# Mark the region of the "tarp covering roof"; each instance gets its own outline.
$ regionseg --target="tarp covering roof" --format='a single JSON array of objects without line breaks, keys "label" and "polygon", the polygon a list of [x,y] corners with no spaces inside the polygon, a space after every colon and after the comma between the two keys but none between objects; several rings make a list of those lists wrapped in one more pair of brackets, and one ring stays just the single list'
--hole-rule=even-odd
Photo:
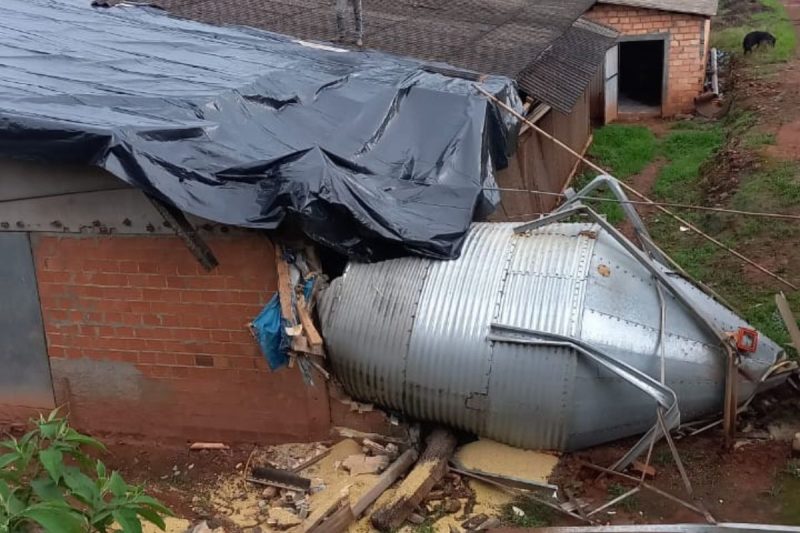
[{"label": "tarp covering roof", "polygon": [[[424,63],[380,53],[345,51],[248,28],[218,27],[167,16],[160,10],[138,7],[91,8],[86,0],[2,0],[0,10],[0,155],[46,162],[84,163],[100,166],[130,184],[185,211],[217,222],[245,227],[273,229],[287,219],[302,228],[309,237],[355,257],[376,258],[412,253],[441,258],[456,257],[475,212],[488,212],[497,199],[493,175],[494,167],[503,167],[516,142],[514,125],[473,88],[475,76],[453,77],[434,72]],[[481,80],[484,88],[521,110],[512,79],[490,76]]]}]

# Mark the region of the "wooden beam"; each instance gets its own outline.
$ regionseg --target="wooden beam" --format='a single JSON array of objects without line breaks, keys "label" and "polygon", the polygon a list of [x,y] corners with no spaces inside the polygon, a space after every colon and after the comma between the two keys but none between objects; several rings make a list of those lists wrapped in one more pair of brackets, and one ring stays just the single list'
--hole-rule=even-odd
[{"label": "wooden beam", "polygon": [[276,269],[278,276],[278,290],[282,317],[288,322],[290,326],[296,323],[293,311],[293,306],[291,278],[288,263],[284,260],[282,246],[276,243],[275,248]]},{"label": "wooden beam", "polygon": [[303,328],[304,333],[311,347],[320,347],[323,343],[323,339],[315,326],[310,314],[303,295],[299,294],[297,297],[297,313]]},{"label": "wooden beam", "polygon": [[380,531],[395,531],[400,527],[429,493],[433,487],[444,475],[447,469],[447,464],[456,446],[457,441],[454,434],[444,429],[438,428],[428,438],[426,448],[417,464],[407,478],[403,481],[390,501],[375,511],[371,517],[371,524]]},{"label": "wooden beam", "polygon": [[342,505],[322,522],[312,530],[312,533],[341,533],[347,531],[348,527],[355,521],[351,507],[346,503]]},{"label": "wooden beam", "polygon": [[788,331],[792,344],[797,351],[800,352],[800,328],[798,328],[797,321],[791,310],[788,302],[784,294],[781,292],[775,296],[776,305]]},{"label": "wooden beam", "polygon": [[[566,180],[561,192],[563,192],[570,187],[579,168],[582,163],[582,159],[577,159],[570,172]],[[580,153],[581,157],[585,157],[585,155],[591,145],[593,141],[593,135],[590,133],[586,143]]]},{"label": "wooden beam", "polygon": [[363,432],[349,428],[336,426],[331,429],[331,433],[345,438],[349,438],[358,440],[362,440],[366,438],[378,442],[382,442],[398,444],[399,445],[408,444],[408,440],[402,438],[385,436],[380,434]]},{"label": "wooden beam", "polygon": [[318,527],[322,524],[325,518],[330,516],[336,512],[341,506],[345,506],[349,508],[349,497],[345,494],[338,498],[331,499],[328,506],[316,508],[313,513],[304,521],[301,527],[303,532],[307,533],[319,531]]}]

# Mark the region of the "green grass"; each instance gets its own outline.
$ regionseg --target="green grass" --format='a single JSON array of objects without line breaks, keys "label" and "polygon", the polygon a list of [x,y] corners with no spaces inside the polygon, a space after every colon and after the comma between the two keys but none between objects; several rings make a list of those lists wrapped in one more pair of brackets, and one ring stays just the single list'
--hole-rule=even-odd
[{"label": "green grass", "polygon": [[589,152],[593,159],[602,167],[608,169],[619,179],[625,179],[642,171],[656,156],[657,148],[657,140],[655,136],[648,128],[638,125],[629,125],[613,124],[597,129],[594,133],[594,140]]},{"label": "green grass", "polygon": [[757,64],[785,62],[792,58],[796,44],[796,36],[794,28],[786,10],[779,0],[759,0],[764,9],[758,13],[754,13],[747,24],[712,32],[712,46],[737,54],[743,54],[742,43],[746,34],[755,30],[768,31],[776,37],[776,46],[772,48],[767,46],[755,50],[752,54],[748,54],[748,61]]},{"label": "green grass", "polygon": [[721,146],[724,140],[724,135],[721,125],[713,124],[702,128],[694,129],[679,129],[671,131],[662,144],[661,150],[668,162],[661,170],[653,190],[654,196],[659,199],[675,202],[689,203],[698,202],[701,193],[697,178],[700,172],[700,166],[712,157]]},{"label": "green grass", "polygon": [[[624,180],[640,172],[654,160],[658,150],[658,140],[648,128],[638,125],[612,124],[595,130],[593,143],[588,153],[597,164],[619,179]],[[605,215],[608,221],[615,225],[624,219],[623,212],[619,204],[608,202],[588,202],[600,214]],[[592,172],[583,174],[576,179],[575,186],[577,190],[588,184],[597,174]],[[609,192],[596,192],[594,196],[613,198]]]},{"label": "green grass", "polygon": [[752,130],[744,134],[742,141],[744,147],[750,149],[756,149],[768,145],[774,145],[776,142],[776,137],[774,133],[764,132]]},{"label": "green grass", "polygon": [[785,208],[800,207],[800,167],[797,163],[789,161],[771,161],[767,160],[759,171],[743,177],[740,187],[733,199],[733,208],[745,210],[774,210],[774,208]]},{"label": "green grass", "polygon": [[[519,497],[512,502],[503,506],[501,514],[501,519],[504,525],[520,527],[542,527],[550,525],[552,518],[552,512],[550,508],[529,498]],[[520,516],[514,512],[513,506],[523,511],[524,515]]]},{"label": "green grass", "polygon": [[[634,494],[626,498],[617,504],[621,508],[628,512],[634,512],[639,508],[639,503]],[[630,491],[630,489],[622,485],[614,483],[608,487],[608,493],[611,498],[616,498]]]}]

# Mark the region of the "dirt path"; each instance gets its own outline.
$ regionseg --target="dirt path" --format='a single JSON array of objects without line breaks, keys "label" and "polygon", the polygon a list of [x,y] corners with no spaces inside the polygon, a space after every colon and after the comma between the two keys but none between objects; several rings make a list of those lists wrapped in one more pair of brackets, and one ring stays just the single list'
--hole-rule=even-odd
[{"label": "dirt path", "polygon": [[[658,157],[652,161],[640,172],[629,179],[630,185],[643,194],[649,197],[658,178],[659,173],[666,163],[663,158]],[[619,225],[620,231],[628,238],[634,240],[636,239],[632,223],[626,219]],[[639,213],[644,218],[648,217],[656,212],[654,208],[643,206],[636,206]]]},{"label": "dirt path", "polygon": [[[768,128],[775,133],[775,145],[770,147],[768,151],[769,155],[785,159],[800,161],[800,57],[796,53],[794,58],[769,79],[774,96],[771,100],[775,105],[769,114],[774,126]],[[783,0],[796,31],[800,41],[800,0]],[[749,97],[756,100],[759,91]]]}]

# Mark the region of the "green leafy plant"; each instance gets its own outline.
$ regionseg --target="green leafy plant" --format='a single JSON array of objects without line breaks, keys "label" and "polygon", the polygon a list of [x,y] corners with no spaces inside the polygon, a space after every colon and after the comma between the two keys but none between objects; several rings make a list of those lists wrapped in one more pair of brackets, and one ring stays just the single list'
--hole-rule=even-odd
[{"label": "green leafy plant", "polygon": [[53,533],[83,533],[89,531],[104,533],[117,530],[127,533],[141,533],[141,519],[151,522],[163,530],[165,526],[164,517],[172,514],[163,504],[146,494],[141,487],[128,485],[117,471],[109,472],[100,460],[94,460],[84,452],[85,448],[105,449],[102,443],[71,428],[65,418],[59,417],[57,410],[32,422],[36,428],[21,437],[0,441],[0,533],[25,532],[36,526]]},{"label": "green leafy plant", "polygon": [[784,470],[786,474],[796,479],[800,479],[800,459],[793,459],[789,460]]}]

